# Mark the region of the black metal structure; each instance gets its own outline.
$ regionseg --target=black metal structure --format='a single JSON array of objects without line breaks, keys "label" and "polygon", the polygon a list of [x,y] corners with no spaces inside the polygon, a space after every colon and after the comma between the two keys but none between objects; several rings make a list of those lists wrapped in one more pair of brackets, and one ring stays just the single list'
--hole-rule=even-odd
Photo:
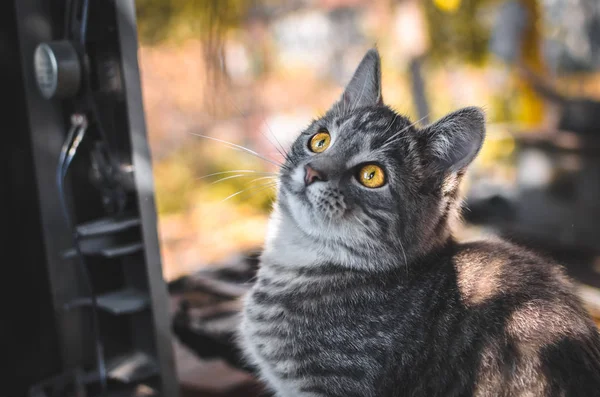
[{"label": "black metal structure", "polygon": [[[133,0],[12,0],[0,2],[0,48],[1,114],[4,121],[0,154],[2,227],[4,232],[2,240],[3,266],[0,306],[2,321],[0,329],[1,396],[61,396],[158,395],[176,397],[178,392],[171,341],[168,297],[162,273],[157,231],[151,164],[143,111],[137,55],[137,35]],[[70,39],[81,66],[80,88],[64,90],[72,96],[46,99],[39,89],[34,68],[34,54],[39,43]],[[86,122],[84,129],[71,125],[74,113]],[[69,129],[80,134],[70,142],[67,136]],[[81,33],[78,37],[68,34],[74,31]]]}]

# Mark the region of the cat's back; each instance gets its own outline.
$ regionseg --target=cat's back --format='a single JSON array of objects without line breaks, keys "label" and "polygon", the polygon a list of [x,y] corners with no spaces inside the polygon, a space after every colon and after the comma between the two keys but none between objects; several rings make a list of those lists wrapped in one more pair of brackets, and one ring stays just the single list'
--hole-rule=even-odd
[{"label": "cat's back", "polygon": [[562,299],[566,303],[578,300],[573,296],[574,288],[573,283],[566,275],[562,267],[551,260],[529,250],[496,238],[495,240],[479,241],[461,244],[456,247],[452,260],[462,301],[468,306],[482,305],[486,302],[504,298],[523,300],[529,299],[559,301]]},{"label": "cat's back", "polygon": [[478,366],[476,395],[488,395],[495,390],[506,390],[509,395],[523,395],[528,391],[531,395],[582,396],[600,396],[600,339],[598,331],[575,293],[574,286],[561,267],[551,260],[525,249],[503,241],[483,241],[459,245],[453,257],[453,261],[460,298],[470,314],[478,319],[484,329]]}]

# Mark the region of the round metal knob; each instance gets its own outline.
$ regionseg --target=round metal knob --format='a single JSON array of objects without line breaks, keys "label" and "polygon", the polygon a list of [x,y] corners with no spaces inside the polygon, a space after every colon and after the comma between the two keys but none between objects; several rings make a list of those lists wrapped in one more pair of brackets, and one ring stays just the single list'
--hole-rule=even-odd
[{"label": "round metal knob", "polygon": [[47,99],[56,98],[68,98],[76,95],[79,90],[81,82],[81,67],[79,58],[77,52],[71,42],[67,41],[56,41],[54,42],[42,43],[38,45],[34,53],[34,65],[35,75],[38,87],[43,97]]}]

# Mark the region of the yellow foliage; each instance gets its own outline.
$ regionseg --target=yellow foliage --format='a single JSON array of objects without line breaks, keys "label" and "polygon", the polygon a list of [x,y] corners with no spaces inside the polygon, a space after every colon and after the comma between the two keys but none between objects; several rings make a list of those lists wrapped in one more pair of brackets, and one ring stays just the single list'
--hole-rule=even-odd
[{"label": "yellow foliage", "polygon": [[438,9],[450,13],[457,11],[461,4],[461,0],[434,0],[434,3]]}]

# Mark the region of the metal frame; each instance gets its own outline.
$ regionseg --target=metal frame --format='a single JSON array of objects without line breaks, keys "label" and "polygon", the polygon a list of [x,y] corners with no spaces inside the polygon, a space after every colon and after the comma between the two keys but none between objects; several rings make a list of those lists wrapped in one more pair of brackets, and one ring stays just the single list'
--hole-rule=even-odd
[{"label": "metal frame", "polygon": [[[116,2],[117,12],[117,23],[120,39],[120,45],[126,105],[129,111],[129,127],[133,157],[132,161],[135,171],[135,181],[139,210],[141,215],[143,241],[146,260],[149,286],[153,310],[153,322],[157,332],[155,336],[156,340],[157,352],[162,374],[168,374],[169,378],[175,379],[173,350],[171,344],[171,323],[169,313],[169,300],[165,283],[163,279],[161,260],[157,230],[156,208],[154,197],[154,185],[150,152],[148,144],[138,61],[138,46],[135,7],[133,0],[120,0]],[[165,396],[178,396],[178,387],[175,381],[163,382],[163,392]]]},{"label": "metal frame", "polygon": [[[9,116],[19,126],[10,137],[6,155],[2,160],[12,190],[6,200],[10,207],[27,213],[10,215],[10,226],[19,228],[14,234],[20,240],[9,243],[13,252],[30,244],[32,250],[21,256],[28,271],[14,272],[19,276],[5,304],[17,305],[17,294],[28,294],[27,277],[34,278],[38,294],[24,308],[40,306],[40,313],[48,319],[47,326],[36,330],[45,339],[47,351],[39,352],[39,361],[47,364],[39,371],[34,370],[25,378],[17,378],[15,395],[21,395],[24,382],[46,384],[51,377],[63,382],[67,374],[93,365],[93,350],[85,310],[76,309],[90,304],[81,285],[81,274],[68,254],[72,246],[71,232],[60,213],[59,193],[54,179],[59,155],[65,136],[68,105],[60,101],[43,99],[36,85],[33,68],[33,53],[39,43],[61,38],[64,11],[66,0],[11,0],[0,5],[0,22],[7,18],[0,31],[8,40],[12,62],[0,67],[7,72],[9,90],[1,92],[15,109]],[[138,51],[134,0],[91,0],[98,11],[91,18],[110,18],[117,31],[107,36],[108,44],[119,57],[123,97],[111,103],[121,114],[105,128],[121,159],[131,163],[133,169],[129,208],[140,221],[115,238],[92,237],[94,244],[109,244],[120,239],[126,244],[110,248],[89,260],[94,280],[108,305],[119,297],[113,283],[121,283],[118,288],[126,292],[133,288],[146,294],[147,305],[130,304],[123,312],[110,307],[102,315],[105,321],[104,330],[111,339],[120,339],[112,348],[110,354],[140,352],[151,356],[158,364],[158,381],[161,396],[177,397],[179,393],[172,346],[169,300],[162,274],[150,154],[146,132],[137,58]],[[74,162],[70,186],[65,190],[74,207],[76,224],[80,224],[103,218],[100,202],[91,191],[81,186],[87,177],[85,167],[89,158],[84,158],[78,163]],[[17,323],[17,310],[12,310],[15,330],[10,336],[18,336],[20,326],[33,328],[34,321]],[[35,368],[37,362],[30,356],[22,367]],[[23,181],[16,180],[14,167],[19,167]],[[7,360],[18,356],[18,347],[14,354],[9,354]],[[111,272],[121,275],[116,282]],[[7,53],[0,44],[0,55]],[[130,300],[131,294],[122,296]],[[15,195],[23,195],[22,201]],[[26,343],[25,339],[14,342]]]}]

